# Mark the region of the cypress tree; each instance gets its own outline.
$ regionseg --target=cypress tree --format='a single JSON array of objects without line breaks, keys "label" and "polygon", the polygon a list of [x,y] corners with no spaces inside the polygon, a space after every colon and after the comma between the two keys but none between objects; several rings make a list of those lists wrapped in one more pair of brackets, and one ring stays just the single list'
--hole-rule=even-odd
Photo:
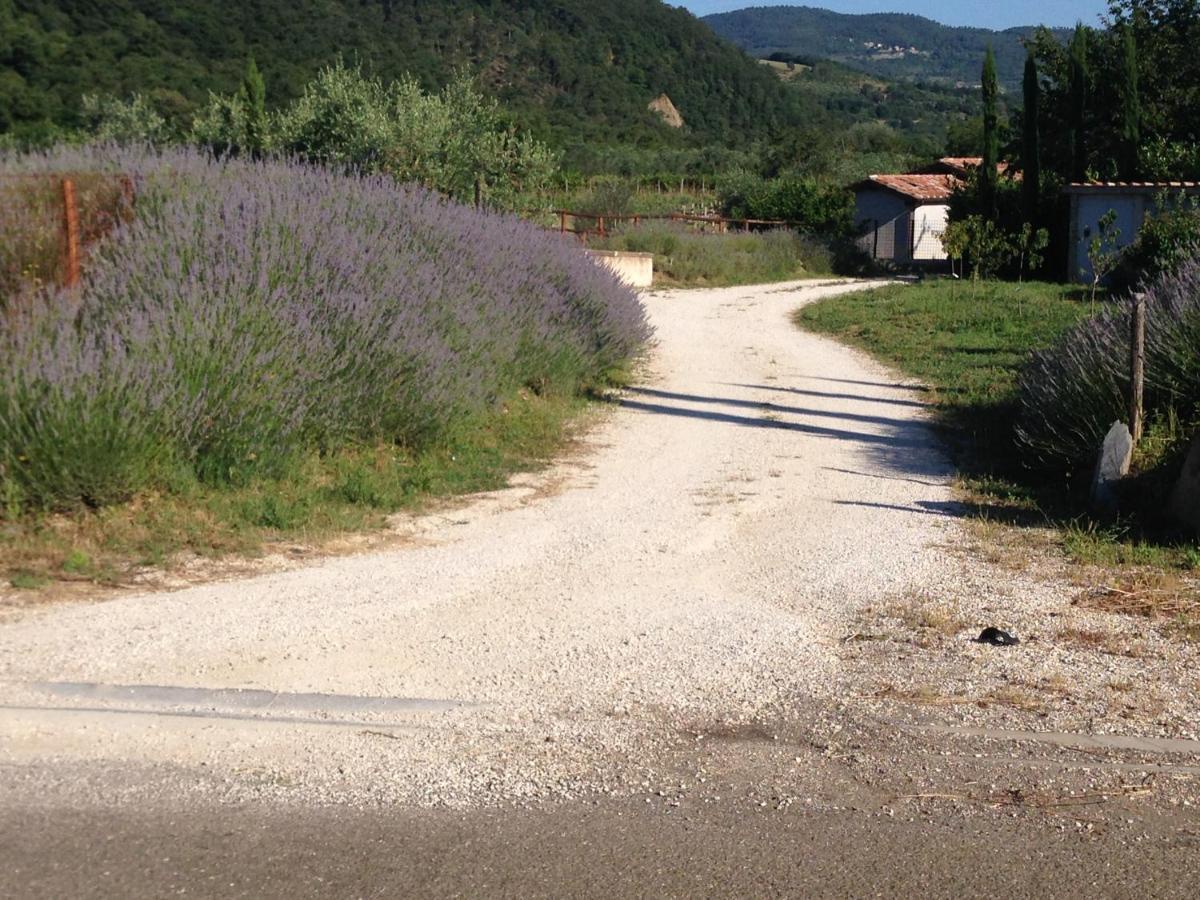
[{"label": "cypress tree", "polygon": [[1041,167],[1040,128],[1039,122],[1040,88],[1036,60],[1030,48],[1025,64],[1023,82],[1024,107],[1023,112],[1023,196],[1024,218],[1026,222],[1036,227],[1040,197]]},{"label": "cypress tree", "polygon": [[1080,182],[1086,178],[1087,166],[1086,123],[1085,113],[1087,101],[1088,85],[1088,30],[1080,23],[1076,28],[1069,50],[1070,146],[1071,150],[1070,173],[1070,180]]},{"label": "cypress tree", "polygon": [[992,49],[989,45],[984,61],[982,73],[983,122],[984,128],[982,161],[980,175],[981,200],[984,213],[993,218],[997,215],[997,169],[999,150],[998,119],[998,89],[995,57]]},{"label": "cypress tree", "polygon": [[240,91],[246,112],[246,133],[247,145],[244,149],[257,157],[263,150],[266,140],[265,83],[254,59],[249,58]]},{"label": "cypress tree", "polygon": [[1137,48],[1133,29],[1129,23],[1125,23],[1122,28],[1122,131],[1120,169],[1120,179],[1131,182],[1136,179],[1137,175],[1142,116],[1138,72]]}]

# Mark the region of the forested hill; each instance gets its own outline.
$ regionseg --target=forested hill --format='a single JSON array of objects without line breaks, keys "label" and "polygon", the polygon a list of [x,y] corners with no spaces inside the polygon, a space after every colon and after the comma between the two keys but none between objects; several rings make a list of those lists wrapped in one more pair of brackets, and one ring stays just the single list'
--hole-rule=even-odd
[{"label": "forested hill", "polygon": [[[432,89],[462,68],[481,73],[485,85],[507,102],[517,118],[557,144],[589,140],[742,142],[769,135],[776,127],[798,118],[797,99],[778,80],[687,12],[654,0],[531,0],[520,2],[481,0],[173,0],[0,0],[0,131],[34,129],[42,120],[70,126],[78,114],[81,93],[147,94],[159,109],[183,118],[212,91],[235,91],[250,55],[265,73],[269,106],[291,99],[318,69],[341,56],[388,80],[409,72]],[[646,106],[662,92],[669,96],[687,124],[674,134]]]},{"label": "forested hill", "polygon": [[1003,31],[947,26],[921,16],[889,13],[853,15],[802,6],[755,7],[709,16],[703,19],[716,33],[736,43],[752,55],[763,57],[780,52],[806,57],[831,59],[885,78],[912,78],[976,84],[980,79],[981,65],[987,46],[992,46],[996,55],[999,81],[1012,89],[1020,83],[1026,53],[1021,40],[1035,31],[1034,26]]}]

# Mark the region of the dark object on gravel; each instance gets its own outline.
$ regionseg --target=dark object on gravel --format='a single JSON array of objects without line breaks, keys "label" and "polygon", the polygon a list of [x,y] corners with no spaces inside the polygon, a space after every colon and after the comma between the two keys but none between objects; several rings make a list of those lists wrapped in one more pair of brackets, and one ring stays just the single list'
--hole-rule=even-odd
[{"label": "dark object on gravel", "polygon": [[974,640],[978,643],[989,644],[995,646],[1012,646],[1020,643],[1019,638],[1009,632],[993,627],[987,627],[980,633],[979,637]]}]

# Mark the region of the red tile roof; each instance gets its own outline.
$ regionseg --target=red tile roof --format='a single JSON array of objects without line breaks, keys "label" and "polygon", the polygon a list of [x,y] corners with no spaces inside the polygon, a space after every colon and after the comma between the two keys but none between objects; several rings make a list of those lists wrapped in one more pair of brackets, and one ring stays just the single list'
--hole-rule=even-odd
[{"label": "red tile roof", "polygon": [[961,186],[961,181],[956,176],[947,174],[896,174],[892,175],[870,175],[870,182],[916,200],[930,202],[946,202],[955,190]]},{"label": "red tile roof", "polygon": [[939,159],[940,163],[948,167],[960,170],[965,172],[967,169],[979,167],[983,161],[982,157],[944,157]]}]

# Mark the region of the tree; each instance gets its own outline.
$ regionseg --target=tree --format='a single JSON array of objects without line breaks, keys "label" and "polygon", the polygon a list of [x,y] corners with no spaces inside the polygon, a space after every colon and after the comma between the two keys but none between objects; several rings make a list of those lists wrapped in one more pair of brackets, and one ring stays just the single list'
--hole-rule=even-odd
[{"label": "tree", "polygon": [[261,155],[267,144],[267,120],[265,82],[252,56],[248,62],[239,94],[243,104],[245,117],[245,150],[256,157]]},{"label": "tree", "polygon": [[84,95],[81,101],[83,122],[86,130],[102,141],[110,141],[123,144],[143,144],[162,145],[170,142],[173,136],[167,123],[144,95],[134,94],[127,99],[103,95]]},{"label": "tree", "polygon": [[1069,175],[1070,180],[1080,182],[1086,180],[1088,159],[1086,133],[1089,67],[1088,62],[1089,41],[1087,28],[1080,23],[1076,28],[1070,45],[1068,74],[1069,84],[1070,147],[1071,155]]},{"label": "tree", "polygon": [[[947,227],[941,239],[949,257],[962,263],[969,263],[972,269],[972,281],[977,283],[994,277],[1023,250],[1016,245],[1016,240],[990,219],[975,214],[965,219],[953,222]],[[1039,233],[1035,243],[1041,244],[1042,239]],[[1030,237],[1031,245],[1035,242]],[[1027,253],[1032,248],[1025,248]]]},{"label": "tree", "polygon": [[1037,62],[1031,50],[1026,57],[1023,81],[1024,106],[1023,113],[1023,210],[1026,223],[1035,226],[1039,218],[1039,210],[1041,183],[1041,158],[1039,114],[1040,110],[1040,89]]},{"label": "tree", "polygon": [[1116,266],[1120,253],[1119,242],[1121,231],[1116,225],[1117,216],[1116,211],[1110,209],[1099,220],[1095,234],[1091,238],[1088,245],[1088,257],[1092,272],[1091,291],[1091,302],[1094,308],[1098,289],[1108,275]]},{"label": "tree", "polygon": [[998,89],[995,56],[990,45],[985,56],[982,73],[982,90],[984,127],[981,172],[981,198],[985,212],[994,218],[996,214],[996,189],[999,142],[998,130],[999,126],[997,105],[998,99]]},{"label": "tree", "polygon": [[1122,128],[1119,167],[1120,179],[1133,182],[1137,176],[1139,152],[1141,143],[1141,122],[1142,118],[1136,40],[1132,26],[1125,22],[1121,29],[1122,51]]}]

